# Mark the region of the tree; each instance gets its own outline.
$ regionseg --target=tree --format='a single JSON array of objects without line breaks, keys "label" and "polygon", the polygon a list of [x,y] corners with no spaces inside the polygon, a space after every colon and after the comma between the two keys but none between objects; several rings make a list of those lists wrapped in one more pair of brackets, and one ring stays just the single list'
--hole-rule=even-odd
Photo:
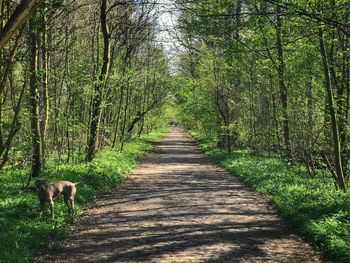
[{"label": "tree", "polygon": [[103,37],[103,59],[97,83],[94,86],[94,92],[92,100],[91,118],[90,125],[89,137],[88,141],[86,159],[86,160],[91,162],[95,154],[96,140],[100,118],[102,94],[106,86],[107,81],[110,69],[110,55],[111,57],[110,35],[107,23],[107,0],[101,0],[100,7],[100,17],[101,29]]},{"label": "tree", "polygon": [[30,104],[29,102],[31,117],[31,123],[32,141],[33,149],[32,160],[31,177],[39,177],[42,169],[42,144],[40,126],[39,103],[38,81],[37,80],[38,76],[37,71],[38,56],[37,39],[38,38],[36,29],[35,16],[30,22],[28,38],[29,50],[29,70],[30,78],[29,76],[30,98]]},{"label": "tree", "polygon": [[0,51],[7,44],[10,39],[16,32],[18,30],[28,21],[35,11],[40,5],[45,0],[22,0],[15,10],[14,11],[0,32]]}]

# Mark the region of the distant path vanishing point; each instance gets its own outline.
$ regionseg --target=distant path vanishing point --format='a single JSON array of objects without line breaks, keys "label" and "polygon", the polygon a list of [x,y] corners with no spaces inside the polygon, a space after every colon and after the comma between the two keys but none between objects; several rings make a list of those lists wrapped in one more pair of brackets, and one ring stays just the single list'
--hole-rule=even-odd
[{"label": "distant path vanishing point", "polygon": [[73,228],[71,233],[63,244],[64,248],[59,254],[45,256],[37,261],[54,262],[220,262],[321,262],[321,258],[283,221],[279,217],[262,196],[254,192],[224,170],[211,162],[200,152],[191,139],[180,129],[174,128],[164,139],[156,143],[156,151],[144,158],[122,186],[113,193],[107,195],[97,202],[97,207],[86,211]]}]

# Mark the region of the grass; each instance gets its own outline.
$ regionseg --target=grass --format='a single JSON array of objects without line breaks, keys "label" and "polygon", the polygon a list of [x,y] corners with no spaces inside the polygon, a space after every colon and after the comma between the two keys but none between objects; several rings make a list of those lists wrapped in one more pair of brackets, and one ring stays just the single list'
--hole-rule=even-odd
[{"label": "grass", "polygon": [[221,150],[215,147],[215,143],[195,133],[191,133],[207,156],[208,156],[234,175],[238,177],[248,185],[268,198],[268,199],[277,209],[283,218],[290,222],[301,235],[317,250],[321,252],[327,258],[335,262],[343,263],[350,262],[350,196],[334,189],[333,181],[327,173],[320,173],[314,178],[310,178],[304,168],[305,167],[290,166],[278,158],[271,158],[251,156],[246,151],[236,151],[230,154],[226,151]]},{"label": "grass", "polygon": [[[55,220],[51,220],[48,209],[40,219],[37,212],[38,202],[36,194],[27,191],[25,187],[28,177],[28,170],[23,169],[19,170],[7,165],[0,173],[0,242],[1,246],[0,255],[0,262],[26,262],[32,260],[37,251],[45,248],[54,251],[60,249],[58,241],[64,236],[65,230],[69,223],[65,218],[67,212],[62,200],[55,201]],[[138,140],[127,143],[123,152],[116,150],[103,150],[99,152],[93,162],[87,164],[83,162],[79,163],[64,163],[52,160],[48,162],[47,167],[43,176],[47,178],[51,181],[58,180],[69,180],[75,182],[81,182],[82,184],[78,186],[78,193],[76,198],[77,214],[79,214],[84,204],[93,203],[99,193],[114,189],[119,185],[136,164],[137,159],[153,148],[151,142],[162,137],[166,131],[162,132],[152,133]]]}]

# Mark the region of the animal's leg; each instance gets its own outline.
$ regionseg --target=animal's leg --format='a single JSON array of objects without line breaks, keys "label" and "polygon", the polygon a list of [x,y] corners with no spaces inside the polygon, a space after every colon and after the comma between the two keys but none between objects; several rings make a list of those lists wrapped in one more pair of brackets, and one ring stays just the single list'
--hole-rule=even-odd
[{"label": "animal's leg", "polygon": [[69,197],[65,195],[64,197],[64,201],[68,209],[68,214],[71,215],[71,206],[70,202]]},{"label": "animal's leg", "polygon": [[54,218],[54,203],[52,199],[50,201],[50,206],[51,216],[53,220]]},{"label": "animal's leg", "polygon": [[42,216],[45,204],[45,201],[44,200],[40,200],[40,208],[38,209],[40,209],[39,213],[39,217],[41,217]]},{"label": "animal's leg", "polygon": [[70,198],[69,197],[71,208],[72,214],[73,216],[75,212],[74,201],[76,193],[76,189],[75,185],[72,189],[71,195]]},{"label": "animal's leg", "polygon": [[75,211],[74,206],[74,199],[72,198],[70,198],[70,203],[72,215],[74,215]]}]

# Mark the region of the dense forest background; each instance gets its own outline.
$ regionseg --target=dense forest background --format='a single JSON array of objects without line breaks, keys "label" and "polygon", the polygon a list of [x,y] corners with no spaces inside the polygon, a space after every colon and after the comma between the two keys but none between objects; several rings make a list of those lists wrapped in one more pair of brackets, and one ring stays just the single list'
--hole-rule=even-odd
[{"label": "dense forest background", "polygon": [[279,155],[293,163],[303,163],[307,167],[310,177],[314,177],[318,168],[326,168],[332,176],[337,189],[346,190],[349,179],[348,163],[349,159],[349,44],[349,17],[350,5],[348,1],[281,1],[277,0],[257,1],[183,1],[179,21],[186,51],[181,54],[179,63],[181,70],[176,77],[182,83],[178,95],[180,106],[180,117],[185,127],[198,130],[218,139],[218,146],[231,150],[233,148],[247,148],[259,155]]},{"label": "dense forest background", "polygon": [[[1,35],[2,41],[9,33],[14,32],[13,36],[1,48],[1,57],[0,152],[1,156],[0,167],[4,166],[6,162],[17,163],[24,166],[31,162],[31,176],[35,177],[39,176],[48,158],[62,158],[69,162],[84,159],[90,162],[97,151],[105,147],[118,148],[123,149],[124,141],[157,128],[165,122],[161,121],[164,116],[160,110],[172,86],[168,62],[162,48],[156,41],[154,3],[139,4],[132,1],[54,1],[1,1],[0,14]],[[30,12],[31,16],[25,17],[26,12]],[[9,29],[17,27],[16,31]]]}]

